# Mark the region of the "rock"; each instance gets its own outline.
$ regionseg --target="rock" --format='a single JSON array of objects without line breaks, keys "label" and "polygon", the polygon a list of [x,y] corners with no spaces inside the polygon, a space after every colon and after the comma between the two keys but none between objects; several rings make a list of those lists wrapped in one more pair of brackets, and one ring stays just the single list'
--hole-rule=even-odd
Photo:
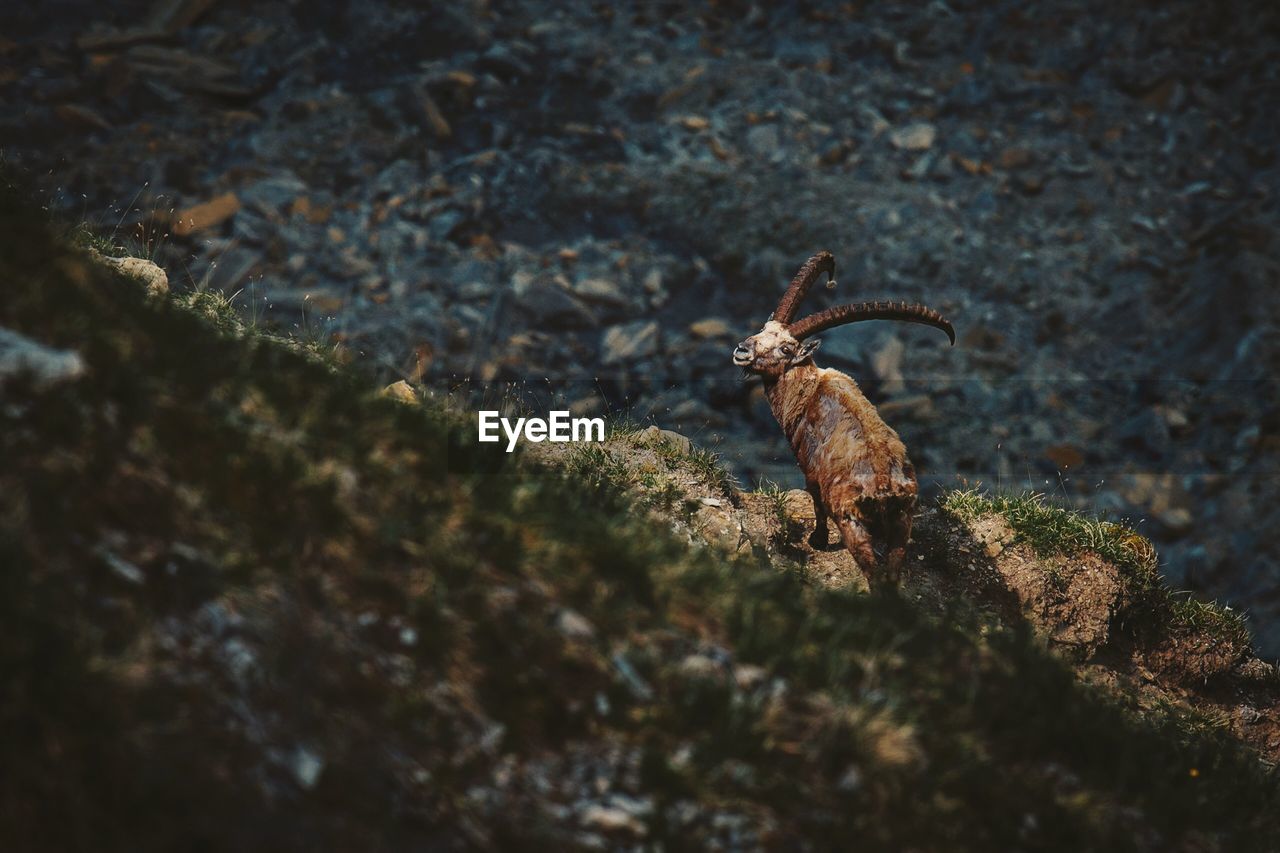
[{"label": "rock", "polygon": [[540,276],[517,298],[520,307],[531,314],[533,318],[539,325],[549,329],[562,328],[590,328],[596,324],[595,317],[589,308],[578,298],[553,281]]},{"label": "rock", "polygon": [[576,611],[566,608],[561,610],[556,620],[556,626],[560,633],[567,638],[575,640],[590,640],[595,637],[596,631],[593,624],[587,619]]},{"label": "rock", "polygon": [[[263,252],[240,245],[232,245],[209,260],[209,270],[204,286],[209,289],[231,293],[242,288],[255,269],[260,267],[264,259]],[[340,298],[335,304],[334,311],[341,307],[343,303]],[[318,307],[319,303],[313,298],[313,305]]]},{"label": "rock", "polygon": [[245,207],[256,211],[272,221],[279,222],[283,212],[307,191],[307,185],[292,172],[288,171],[260,180],[240,188],[239,197]]},{"label": "rock", "polygon": [[710,317],[692,323],[689,327],[690,334],[694,337],[700,339],[722,338],[731,336],[732,330],[728,322],[722,318]]},{"label": "rock", "polygon": [[983,547],[984,553],[989,557],[996,557],[1016,538],[1014,532],[1004,519],[999,516],[992,516],[980,520],[971,525],[971,531],[976,542]]},{"label": "rock", "polygon": [[1036,195],[1043,191],[1046,179],[1043,174],[1036,172],[1027,172],[1019,174],[1016,178],[1015,182],[1020,190],[1027,195]]},{"label": "rock", "polygon": [[750,690],[764,682],[769,672],[762,667],[751,664],[739,664],[733,667],[732,673],[734,681],[738,688],[744,690]]},{"label": "rock", "polygon": [[421,83],[415,83],[411,88],[413,94],[428,128],[437,140],[444,141],[449,139],[452,135],[452,129],[441,109],[430,93],[426,85]]},{"label": "rock", "polygon": [[742,548],[750,545],[741,525],[733,513],[723,508],[703,505],[693,516],[692,523],[693,528],[713,547],[728,554],[735,554]]},{"label": "rock", "polygon": [[938,131],[933,125],[926,122],[917,122],[892,130],[889,135],[889,140],[893,147],[904,151],[918,152],[927,150],[934,145]]},{"label": "rock", "polygon": [[670,421],[679,429],[685,429],[691,427],[696,429],[711,426],[723,426],[727,421],[726,416],[698,399],[687,399],[672,406],[668,414]]},{"label": "rock", "polygon": [[664,276],[662,270],[654,268],[648,271],[643,278],[642,285],[646,293],[652,296],[657,296],[665,293],[664,284]]},{"label": "rock", "polygon": [[757,156],[769,160],[778,159],[785,156],[785,152],[781,151],[781,139],[778,127],[774,124],[760,124],[749,129],[745,138],[746,148]]},{"label": "rock", "polygon": [[290,769],[298,785],[305,790],[312,790],[318,782],[325,767],[325,762],[319,754],[305,747],[298,747],[294,752],[290,762]]},{"label": "rock", "polygon": [[681,673],[688,677],[703,679],[714,678],[723,672],[721,665],[711,658],[702,654],[692,654],[687,656],[680,662],[679,667]]},{"label": "rock", "polygon": [[1194,523],[1194,517],[1190,510],[1184,507],[1171,507],[1156,515],[1156,520],[1166,528],[1170,534],[1176,536],[1184,534],[1190,531]]},{"label": "rock", "polygon": [[1085,457],[1080,449],[1070,444],[1056,444],[1045,449],[1045,456],[1049,458],[1057,468],[1065,470],[1079,467],[1084,461]]},{"label": "rock", "polygon": [[833,140],[826,143],[822,148],[818,156],[819,164],[831,166],[839,164],[847,159],[852,150],[851,144],[845,140]]},{"label": "rock", "polygon": [[111,130],[113,126],[108,120],[95,110],[84,106],[72,104],[62,104],[55,107],[55,114],[61,119],[71,125],[81,128],[93,130]]},{"label": "rock", "polygon": [[901,392],[905,386],[904,377],[902,371],[902,362],[905,351],[905,346],[900,338],[892,336],[877,350],[872,359],[872,369],[876,376],[884,385],[884,391],[888,394],[896,394]]},{"label": "rock", "polygon": [[604,832],[624,832],[637,836],[643,836],[647,834],[647,828],[643,822],[623,809],[593,804],[583,811],[579,819],[583,826]]},{"label": "rock", "polygon": [[627,308],[630,304],[630,299],[618,283],[610,279],[596,278],[589,278],[577,283],[574,288],[574,293],[586,301],[614,308]]},{"label": "rock", "polygon": [[208,201],[185,209],[176,216],[172,231],[175,236],[187,236],[199,231],[211,229],[228,220],[240,210],[241,204],[237,195],[233,192],[227,192]]},{"label": "rock", "polygon": [[432,241],[438,243],[446,241],[466,220],[466,215],[459,210],[445,209],[431,217],[428,226],[428,232]]},{"label": "rock", "polygon": [[1002,169],[1011,171],[1025,168],[1034,162],[1034,155],[1029,149],[1018,147],[1010,147],[1001,151],[996,160],[996,164]]},{"label": "rock", "polygon": [[903,178],[917,181],[923,180],[929,176],[937,155],[933,152],[926,152],[917,159],[914,164],[900,173]]},{"label": "rock", "polygon": [[841,776],[837,783],[837,787],[841,792],[850,793],[856,792],[862,785],[863,781],[863,776],[857,765],[850,765]]},{"label": "rock", "polygon": [[686,437],[676,432],[659,428],[655,425],[651,425],[636,434],[636,440],[641,443],[646,444],[662,443],[672,446],[684,455],[689,455],[693,450],[692,442]]},{"label": "rock", "polygon": [[120,258],[114,258],[98,255],[101,262],[106,265],[114,268],[127,275],[140,281],[144,284],[148,294],[154,296],[163,295],[169,293],[169,284],[167,274],[164,269],[148,259],[130,257]]},{"label": "rock", "polygon": [[116,576],[133,585],[138,586],[144,584],[146,578],[142,570],[132,562],[123,558],[111,551],[106,549],[98,550],[98,555],[107,565]]},{"label": "rock", "polygon": [[53,349],[10,330],[0,328],[0,383],[17,376],[29,376],[38,388],[46,388],[58,383],[78,378],[86,372],[82,358],[74,351]]},{"label": "rock", "polygon": [[635,321],[635,322],[613,326],[606,330],[601,341],[601,362],[605,365],[613,365],[629,362],[654,355],[658,350],[658,323],[654,321]]},{"label": "rock", "polygon": [[405,380],[400,380],[384,387],[380,393],[383,396],[404,403],[416,404],[418,401],[418,396],[411,386]]},{"label": "rock", "polygon": [[937,415],[932,396],[925,394],[919,394],[888,400],[880,404],[878,408],[882,416],[887,419],[903,416],[921,420],[933,420]]}]

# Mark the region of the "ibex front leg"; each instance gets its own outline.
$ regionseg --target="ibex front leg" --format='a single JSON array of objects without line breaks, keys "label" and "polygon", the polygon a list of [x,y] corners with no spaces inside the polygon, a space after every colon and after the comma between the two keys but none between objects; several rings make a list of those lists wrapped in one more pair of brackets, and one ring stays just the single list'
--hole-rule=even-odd
[{"label": "ibex front leg", "polygon": [[819,486],[815,481],[809,480],[805,486],[813,501],[815,516],[815,528],[809,539],[809,545],[815,550],[825,550],[828,546],[828,523],[829,515],[822,499]]}]

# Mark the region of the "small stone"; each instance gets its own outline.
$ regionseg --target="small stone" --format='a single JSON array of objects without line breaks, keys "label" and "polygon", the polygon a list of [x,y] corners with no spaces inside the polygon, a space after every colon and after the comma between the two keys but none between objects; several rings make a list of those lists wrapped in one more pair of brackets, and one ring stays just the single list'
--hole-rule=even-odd
[{"label": "small stone", "polygon": [[0,327],[0,384],[11,377],[29,375],[38,387],[45,387],[80,377],[85,371],[84,363],[79,354],[73,351],[53,349],[12,331]]},{"label": "small stone", "polygon": [[227,192],[209,201],[185,209],[177,215],[173,228],[174,236],[187,236],[196,232],[213,228],[228,220],[240,210],[241,204],[235,192]]},{"label": "small stone", "polygon": [[733,514],[722,508],[703,505],[694,515],[692,522],[694,528],[712,547],[729,554],[734,554],[748,544],[743,534],[742,526]]},{"label": "small stone", "polygon": [[1031,165],[1034,161],[1034,155],[1029,149],[1018,147],[1011,147],[1001,151],[996,160],[998,166],[1003,169],[1011,171],[1018,170]]},{"label": "small stone", "polygon": [[930,395],[923,394],[895,398],[881,403],[878,407],[882,416],[887,419],[900,416],[913,418],[919,420],[933,420],[937,415],[933,399]]},{"label": "small stone", "polygon": [[545,328],[589,328],[596,325],[596,318],[585,302],[553,281],[538,277],[522,294],[517,290],[517,298],[521,308],[527,311]]},{"label": "small stone", "polygon": [[679,669],[684,675],[695,678],[713,678],[721,672],[721,666],[708,656],[700,654],[692,654],[687,656],[680,662]]},{"label": "small stone", "polygon": [[619,308],[627,307],[630,303],[630,299],[617,282],[608,279],[598,278],[591,278],[579,282],[574,288],[574,292],[586,301]]},{"label": "small stone", "polygon": [[140,281],[144,284],[148,294],[154,296],[165,294],[169,292],[169,284],[167,274],[161,267],[149,260],[135,257],[115,258],[100,256],[103,263],[113,267],[125,274]]},{"label": "small stone", "polygon": [[751,690],[763,682],[768,674],[764,668],[751,664],[739,664],[733,668],[733,678],[738,688],[744,690]]},{"label": "small stone", "polygon": [[851,765],[842,775],[837,784],[838,789],[846,793],[852,793],[862,786],[862,774],[856,766]]},{"label": "small stone", "polygon": [[325,762],[317,753],[304,747],[299,747],[294,753],[290,768],[298,785],[305,790],[310,790],[315,787],[325,767]]},{"label": "small stone", "polygon": [[411,386],[405,380],[400,380],[387,386],[380,392],[382,396],[404,403],[417,403],[418,399],[417,395]]},{"label": "small stone", "polygon": [[657,295],[664,292],[664,277],[662,271],[655,268],[646,273],[642,283],[645,292],[651,295]]},{"label": "small stone", "polygon": [[596,630],[593,624],[578,612],[567,608],[560,611],[556,621],[557,628],[565,638],[576,640],[589,640],[595,638]]},{"label": "small stone", "polygon": [[110,130],[114,126],[98,112],[86,106],[74,104],[63,104],[55,107],[55,114],[64,121],[72,125],[89,129],[104,130]]},{"label": "small stone", "polygon": [[1045,455],[1060,469],[1078,468],[1083,463],[1085,458],[1081,450],[1073,445],[1065,444],[1058,444],[1046,448]]},{"label": "small stone", "polygon": [[582,812],[579,819],[583,826],[605,832],[624,832],[637,836],[643,836],[647,834],[647,828],[644,823],[623,809],[598,805],[591,805]]},{"label": "small stone", "polygon": [[905,346],[900,338],[894,336],[887,339],[885,343],[877,350],[872,360],[872,368],[877,378],[884,382],[884,391],[888,394],[898,394],[906,387],[902,368],[902,363],[905,353]]},{"label": "small stone", "polygon": [[915,152],[928,150],[934,145],[938,131],[933,125],[926,122],[917,122],[891,131],[889,135],[890,142],[896,149]]},{"label": "small stone", "polygon": [[613,365],[651,356],[658,352],[658,323],[654,321],[637,321],[610,327],[605,332],[601,341],[602,365]]},{"label": "small stone", "polygon": [[776,124],[761,124],[749,129],[745,139],[746,147],[757,156],[767,159],[782,155],[780,133]]},{"label": "small stone", "polygon": [[1045,179],[1044,175],[1034,172],[1019,174],[1016,182],[1020,190],[1027,195],[1036,195],[1043,191],[1045,183]]},{"label": "small stone", "polygon": [[1191,512],[1183,507],[1172,507],[1157,515],[1157,520],[1168,529],[1171,534],[1182,534],[1189,531],[1193,525],[1194,518]]},{"label": "small stone", "polygon": [[686,456],[692,453],[693,447],[691,440],[679,433],[669,430],[662,429],[655,425],[650,425],[638,433],[636,437],[639,443],[646,444],[662,443],[671,446]]},{"label": "small stone", "polygon": [[120,578],[133,585],[142,585],[145,581],[145,576],[141,569],[131,562],[108,550],[100,550],[99,555],[111,570]]},{"label": "small stone", "polygon": [[700,339],[720,338],[730,336],[732,331],[728,322],[721,318],[710,317],[691,323],[688,330],[693,337]]},{"label": "small stone", "polygon": [[830,166],[839,164],[847,159],[851,150],[851,146],[847,141],[841,140],[832,140],[823,147],[818,157],[820,164]]}]

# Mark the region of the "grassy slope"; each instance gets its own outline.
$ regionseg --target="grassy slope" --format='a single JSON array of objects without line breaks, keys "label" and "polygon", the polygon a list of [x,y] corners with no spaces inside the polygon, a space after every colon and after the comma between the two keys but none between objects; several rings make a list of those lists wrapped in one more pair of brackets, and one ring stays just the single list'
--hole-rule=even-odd
[{"label": "grassy slope", "polygon": [[[82,354],[90,369],[84,379],[43,391],[8,383],[0,411],[0,720],[0,827],[11,849],[368,849],[565,846],[599,831],[612,843],[660,839],[669,850],[807,837],[822,846],[898,849],[1272,849],[1280,806],[1274,776],[1221,732],[1196,733],[1172,716],[1137,719],[1086,689],[1024,634],[985,622],[961,604],[938,620],[899,600],[818,590],[762,564],[695,553],[630,511],[621,496],[518,467],[513,457],[480,452],[435,412],[376,398],[361,380],[290,345],[216,328],[173,302],[156,302],[52,240],[26,205],[5,196],[0,213],[0,325]],[[637,825],[609,826],[584,816],[582,801],[603,798],[595,777],[639,803]]]}]

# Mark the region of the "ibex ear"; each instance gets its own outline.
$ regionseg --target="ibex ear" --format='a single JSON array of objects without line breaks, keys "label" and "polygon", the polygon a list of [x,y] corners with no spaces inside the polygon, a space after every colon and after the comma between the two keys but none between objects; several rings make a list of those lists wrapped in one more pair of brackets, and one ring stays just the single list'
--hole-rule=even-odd
[{"label": "ibex ear", "polygon": [[821,343],[820,339],[814,338],[810,338],[803,341],[791,361],[792,364],[798,364],[809,358],[817,350]]}]

